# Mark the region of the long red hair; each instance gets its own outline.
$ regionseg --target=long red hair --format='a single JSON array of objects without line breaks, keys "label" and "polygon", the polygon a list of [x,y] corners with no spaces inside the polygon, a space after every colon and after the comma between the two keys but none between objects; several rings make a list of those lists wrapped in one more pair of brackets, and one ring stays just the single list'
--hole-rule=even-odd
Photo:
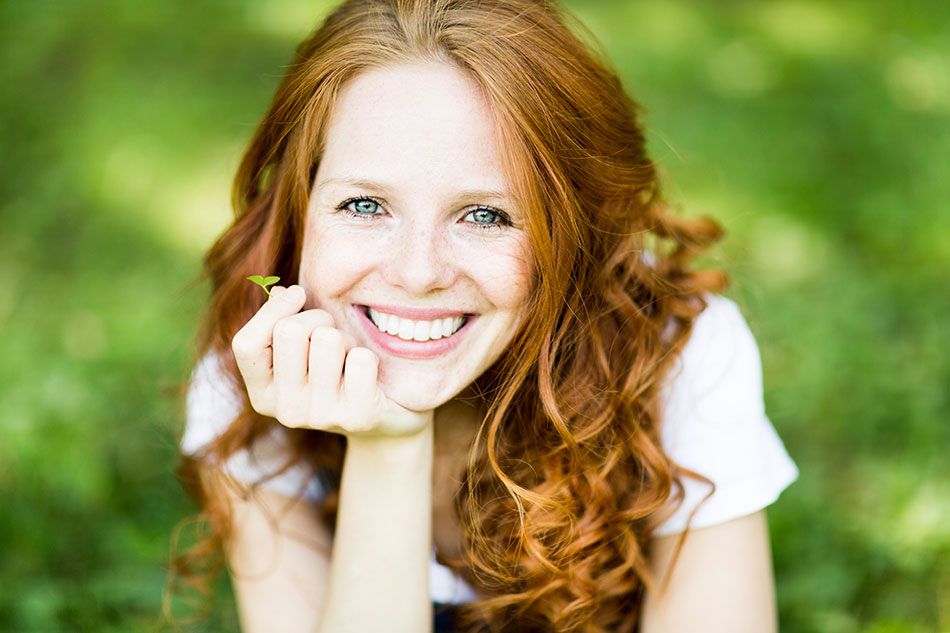
[{"label": "long red hair", "polygon": [[[235,221],[207,253],[204,266],[214,291],[199,334],[198,356],[216,351],[236,384],[242,384],[229,348],[232,337],[262,305],[262,293],[244,278],[265,272],[293,284],[298,272],[307,198],[336,96],[344,82],[365,69],[428,59],[456,65],[480,86],[495,116],[507,173],[533,247],[536,282],[524,324],[504,356],[474,384],[487,413],[473,444],[455,506],[466,537],[465,557],[450,563],[477,588],[484,598],[463,608],[464,621],[471,630],[503,630],[509,622],[519,631],[635,631],[643,587],[650,581],[644,545],[679,493],[678,479],[687,474],[670,461],[660,445],[661,393],[665,373],[687,338],[693,321],[704,306],[701,294],[721,290],[726,283],[719,272],[687,270],[691,260],[719,237],[719,226],[707,219],[685,221],[671,216],[660,195],[655,165],[648,159],[637,106],[624,91],[615,72],[567,26],[568,16],[554,4],[541,0],[349,0],[336,9],[313,35],[302,42],[239,167],[234,188]],[[254,413],[245,396],[244,409],[229,429],[196,457],[183,459],[181,475],[201,503],[211,530],[203,544],[177,558],[173,573],[200,585],[198,562],[219,549],[229,538],[229,513],[223,492],[200,477],[201,467],[250,445],[277,422]],[[340,471],[344,447],[341,436],[314,431],[290,431],[295,449],[286,466],[302,462],[331,475]],[[322,507],[331,522],[335,506],[334,490]]]}]

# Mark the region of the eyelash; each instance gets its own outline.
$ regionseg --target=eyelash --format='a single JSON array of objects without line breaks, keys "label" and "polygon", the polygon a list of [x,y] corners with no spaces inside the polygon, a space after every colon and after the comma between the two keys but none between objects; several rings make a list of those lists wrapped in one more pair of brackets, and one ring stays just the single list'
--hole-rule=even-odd
[{"label": "eyelash", "polygon": [[[474,222],[469,222],[480,230],[487,231],[497,230],[502,227],[511,225],[510,217],[503,211],[487,206],[478,206],[466,213],[467,216],[478,211],[488,211],[496,215],[499,221],[487,224]],[[377,204],[381,209],[383,206],[380,200],[370,196],[360,196],[347,199],[337,206],[336,210],[345,212],[348,216],[362,220],[368,220],[380,214],[375,213],[371,214],[360,213],[353,211],[348,208],[350,204],[362,201],[371,201]]]}]

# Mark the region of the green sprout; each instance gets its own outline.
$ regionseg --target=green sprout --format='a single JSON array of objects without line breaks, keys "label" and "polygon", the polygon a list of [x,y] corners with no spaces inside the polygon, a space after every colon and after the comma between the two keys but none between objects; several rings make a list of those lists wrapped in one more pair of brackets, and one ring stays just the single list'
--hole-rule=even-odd
[{"label": "green sprout", "polygon": [[268,296],[272,296],[267,287],[279,282],[280,278],[276,276],[263,277],[259,275],[256,275],[247,277],[248,280],[262,287]]}]

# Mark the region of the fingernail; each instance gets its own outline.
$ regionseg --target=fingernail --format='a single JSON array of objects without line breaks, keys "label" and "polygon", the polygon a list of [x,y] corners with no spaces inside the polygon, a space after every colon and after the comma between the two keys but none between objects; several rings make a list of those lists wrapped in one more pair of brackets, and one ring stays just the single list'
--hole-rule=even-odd
[{"label": "fingernail", "polygon": [[294,285],[287,288],[284,292],[279,295],[279,298],[292,303],[300,301],[304,296],[304,290],[298,285]]}]

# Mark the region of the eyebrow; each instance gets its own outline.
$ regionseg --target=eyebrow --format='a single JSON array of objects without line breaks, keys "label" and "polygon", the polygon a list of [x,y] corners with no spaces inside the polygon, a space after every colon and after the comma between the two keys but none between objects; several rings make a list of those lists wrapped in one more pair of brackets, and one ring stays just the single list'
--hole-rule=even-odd
[{"label": "eyebrow", "polygon": [[[386,184],[364,179],[352,178],[328,178],[317,183],[316,188],[319,189],[328,185],[342,185],[368,189],[372,189],[389,193],[393,190]],[[489,199],[507,202],[511,202],[509,195],[505,192],[501,191],[485,190],[477,190],[473,189],[460,191],[456,193],[456,200],[464,200],[477,199],[482,200]]]}]

